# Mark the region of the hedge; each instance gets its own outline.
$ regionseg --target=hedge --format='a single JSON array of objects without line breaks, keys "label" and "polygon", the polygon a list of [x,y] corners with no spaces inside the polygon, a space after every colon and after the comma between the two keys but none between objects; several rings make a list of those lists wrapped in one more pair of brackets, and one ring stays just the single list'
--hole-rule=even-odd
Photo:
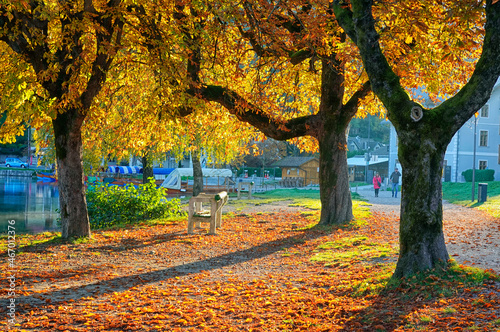
[{"label": "hedge", "polygon": [[[494,175],[495,171],[491,169],[479,170],[475,169],[475,181],[494,181]],[[472,169],[465,170],[467,171],[462,172],[462,174],[467,182],[472,182]]]}]

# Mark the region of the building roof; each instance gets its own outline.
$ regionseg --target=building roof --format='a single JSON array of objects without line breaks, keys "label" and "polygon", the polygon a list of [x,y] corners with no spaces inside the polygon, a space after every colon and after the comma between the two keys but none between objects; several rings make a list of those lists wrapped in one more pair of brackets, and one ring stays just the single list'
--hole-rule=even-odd
[{"label": "building roof", "polygon": [[[348,158],[347,160],[348,166],[366,166],[366,161],[364,157],[365,156],[354,156],[356,157]],[[388,158],[374,158],[372,157],[369,163],[369,165],[379,164],[381,163],[388,162]]]},{"label": "building roof", "polygon": [[318,158],[314,157],[286,157],[272,164],[273,167],[298,167],[312,160],[318,160]]},{"label": "building roof", "polygon": [[371,152],[373,156],[374,155],[389,155],[390,152],[389,145],[384,145],[380,147]]}]

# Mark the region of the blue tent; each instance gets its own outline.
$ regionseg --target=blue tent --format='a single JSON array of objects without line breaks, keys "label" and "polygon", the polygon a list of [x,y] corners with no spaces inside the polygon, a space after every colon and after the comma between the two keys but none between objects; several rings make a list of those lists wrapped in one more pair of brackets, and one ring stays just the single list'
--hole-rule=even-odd
[{"label": "blue tent", "polygon": [[142,167],[136,166],[109,166],[108,168],[108,172],[112,173],[129,174],[138,174],[142,173]]},{"label": "blue tent", "polygon": [[[153,168],[153,174],[158,175],[167,175],[171,173],[175,168]],[[141,172],[142,174],[142,169]]]}]

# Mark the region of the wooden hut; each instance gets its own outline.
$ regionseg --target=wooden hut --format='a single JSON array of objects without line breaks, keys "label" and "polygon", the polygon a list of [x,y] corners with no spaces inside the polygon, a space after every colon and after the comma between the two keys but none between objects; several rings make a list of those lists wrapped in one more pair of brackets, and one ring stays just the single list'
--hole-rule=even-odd
[{"label": "wooden hut", "polygon": [[315,157],[287,157],[274,163],[272,166],[281,168],[282,172],[282,182],[287,186],[299,187],[314,184],[319,184],[319,159]]}]

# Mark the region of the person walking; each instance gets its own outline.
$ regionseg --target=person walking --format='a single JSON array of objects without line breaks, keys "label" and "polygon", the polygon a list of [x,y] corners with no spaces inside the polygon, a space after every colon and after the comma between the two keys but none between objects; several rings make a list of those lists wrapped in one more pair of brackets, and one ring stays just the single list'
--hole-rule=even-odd
[{"label": "person walking", "polygon": [[392,197],[396,197],[397,198],[398,189],[399,185],[399,181],[401,174],[398,170],[397,166],[394,171],[391,175],[390,178],[392,185]]},{"label": "person walking", "polygon": [[381,188],[381,184],[382,180],[378,172],[376,172],[374,177],[373,178],[373,184],[375,192],[375,197],[378,197],[380,186]]}]

